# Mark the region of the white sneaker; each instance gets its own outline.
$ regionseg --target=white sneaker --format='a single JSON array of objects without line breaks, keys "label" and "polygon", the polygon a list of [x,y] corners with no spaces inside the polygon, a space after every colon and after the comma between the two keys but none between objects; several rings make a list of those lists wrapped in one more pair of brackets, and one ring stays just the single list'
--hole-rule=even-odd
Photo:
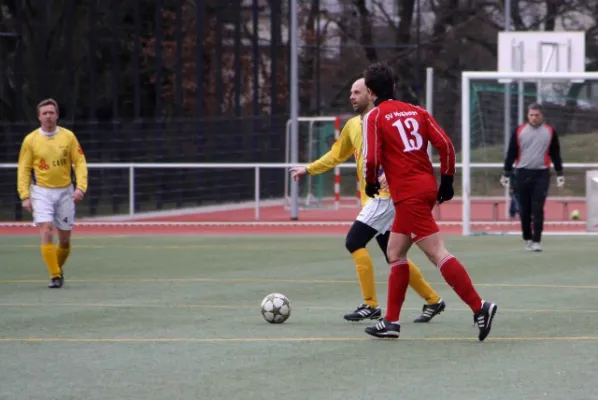
[{"label": "white sneaker", "polygon": [[533,242],[531,246],[532,251],[537,252],[541,252],[542,250],[541,244],[538,242]]},{"label": "white sneaker", "polygon": [[525,240],[525,250],[528,251],[534,251],[533,246],[533,242],[531,240],[527,240],[526,242]]}]

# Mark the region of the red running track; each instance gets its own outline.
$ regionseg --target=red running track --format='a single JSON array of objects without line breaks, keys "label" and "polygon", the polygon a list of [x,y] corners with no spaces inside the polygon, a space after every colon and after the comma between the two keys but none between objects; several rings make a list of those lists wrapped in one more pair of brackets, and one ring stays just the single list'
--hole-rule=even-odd
[{"label": "red running track", "polygon": [[[115,222],[96,220],[89,222],[81,220],[76,228],[77,234],[133,235],[148,234],[154,235],[167,234],[220,234],[224,235],[239,234],[264,234],[268,235],[289,234],[301,235],[312,234],[344,234],[361,209],[352,199],[350,202],[345,201],[340,209],[300,210],[299,221],[290,221],[290,211],[283,206],[269,206],[260,208],[260,222],[255,222],[255,210],[251,208],[190,214],[126,220]],[[584,232],[586,228],[583,218],[586,208],[583,200],[570,200],[566,206],[562,201],[548,199],[546,206],[545,232]],[[504,220],[504,203],[486,200],[472,202],[472,231],[491,233],[519,232],[519,220]],[[434,210],[443,234],[461,234],[462,204],[458,199],[439,206]],[[5,223],[0,225],[0,235],[28,235],[37,233],[37,229],[30,224],[15,224]],[[579,210],[582,216],[582,221],[568,221],[569,213],[575,209]]]}]

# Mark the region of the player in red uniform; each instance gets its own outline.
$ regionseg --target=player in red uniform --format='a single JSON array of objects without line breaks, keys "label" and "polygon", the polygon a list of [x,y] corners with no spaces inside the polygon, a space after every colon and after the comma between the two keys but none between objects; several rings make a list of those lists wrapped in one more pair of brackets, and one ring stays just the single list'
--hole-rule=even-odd
[{"label": "player in red uniform", "polygon": [[[453,198],[453,177],[455,170],[455,153],[451,140],[428,112],[422,108],[393,99],[394,87],[394,74],[390,68],[378,63],[370,66],[365,72],[365,83],[376,107],[363,118],[363,124],[365,167],[366,192],[371,198],[377,193],[380,187],[377,177],[378,169],[384,169],[396,212],[387,249],[387,255],[390,261],[390,270],[388,286],[387,313],[376,324],[366,328],[366,333],[374,337],[389,338],[398,338],[400,334],[399,318],[409,281],[407,254],[412,244],[416,243],[432,263],[438,267],[445,280],[474,313],[474,322],[479,328],[478,340],[483,341],[490,332],[493,319],[498,307],[494,303],[482,300],[474,287],[466,270],[460,262],[447,251],[432,212],[436,202],[441,203]],[[438,188],[431,163],[427,153],[428,141],[439,151],[441,166],[441,182]]]}]

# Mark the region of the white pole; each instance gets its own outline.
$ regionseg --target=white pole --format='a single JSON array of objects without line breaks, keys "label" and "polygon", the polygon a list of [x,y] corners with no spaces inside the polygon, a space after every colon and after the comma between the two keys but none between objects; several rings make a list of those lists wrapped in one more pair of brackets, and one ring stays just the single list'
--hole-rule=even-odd
[{"label": "white pole", "polygon": [[[340,193],[341,173],[340,168],[336,167],[334,169],[334,205],[336,211],[340,208]],[[339,139],[340,135],[340,116],[335,120],[334,131],[334,136],[336,142]]]},{"label": "white pole", "polygon": [[[510,83],[505,83],[504,102],[504,148],[505,156],[507,151],[510,132],[511,102]],[[511,31],[511,0],[505,0],[505,8],[504,12],[505,24],[505,31]]]},{"label": "white pole", "polygon": [[[524,97],[523,93],[524,87],[524,83],[521,79],[518,82],[518,115],[517,120],[519,125],[523,124],[524,118]],[[505,203],[504,207],[505,211],[505,219],[508,219],[510,217],[509,208],[511,200],[510,195],[510,187],[507,187],[505,194]],[[522,68],[519,69],[522,70]]]},{"label": "white pole", "polygon": [[[291,163],[298,164],[298,147],[299,143],[298,132],[298,118],[299,114],[298,93],[298,27],[297,4],[297,0],[290,0],[291,11],[290,32],[290,108],[291,126]],[[298,192],[298,181],[291,181],[291,220],[297,220],[299,211]],[[271,101],[276,101],[276,99],[271,99]]]},{"label": "white pole", "polygon": [[[307,159],[311,162],[314,158],[312,153],[314,142],[313,137],[314,125],[315,121],[310,121],[308,127],[308,146],[307,155],[308,153]],[[309,174],[306,174],[306,179],[305,179],[307,187],[307,192],[305,204],[308,207],[311,203],[311,199],[314,197],[312,191],[313,176]]]},{"label": "white pole", "polygon": [[524,110],[524,93],[523,95],[524,87],[524,82],[520,80],[519,82],[518,80],[518,125],[519,125],[523,124],[524,120],[525,113]]},{"label": "white pole", "polygon": [[260,219],[260,170],[259,166],[256,166],[254,172],[255,170],[255,181],[254,179],[255,187],[254,189],[255,193],[255,221],[259,221]]},{"label": "white pole", "polygon": [[470,175],[471,171],[470,160],[470,90],[470,81],[469,77],[466,73],[462,73],[462,94],[461,98],[462,118],[462,176],[463,228],[463,235],[467,236],[471,234],[470,225]]},{"label": "white pole", "polygon": [[[291,121],[287,119],[285,126],[285,163],[290,163],[290,125]],[[290,204],[288,203],[290,199],[290,194],[289,190],[290,184],[289,185],[290,177],[289,171],[284,170],[285,177],[284,184],[284,193],[285,207]]]},{"label": "white pole", "polygon": [[[434,70],[430,67],[426,67],[426,96],[425,100],[426,106],[426,110],[433,116],[433,104]],[[430,159],[432,162],[432,147],[431,143],[428,143],[427,151]]]},{"label": "white pole", "polygon": [[[505,83],[504,100],[504,154],[505,158],[508,149],[508,145],[510,137],[511,125],[511,97],[510,82]],[[505,24],[505,31],[511,31],[511,0],[505,0],[505,8],[504,12]],[[508,215],[509,194],[509,190],[507,187],[505,190],[504,204],[505,212],[505,220]]]},{"label": "white pole", "polygon": [[129,168],[129,214],[130,216],[134,216],[135,212],[135,168],[131,165]]}]

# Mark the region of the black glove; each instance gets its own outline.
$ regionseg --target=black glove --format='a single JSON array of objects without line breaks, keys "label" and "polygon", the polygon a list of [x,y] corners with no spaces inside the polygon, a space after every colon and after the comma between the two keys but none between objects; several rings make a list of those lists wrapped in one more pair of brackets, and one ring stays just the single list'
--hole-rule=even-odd
[{"label": "black glove", "polygon": [[453,176],[447,175],[441,175],[441,182],[439,187],[437,196],[437,200],[439,204],[452,199],[454,195],[453,182]]},{"label": "black glove", "polygon": [[380,187],[380,183],[377,181],[374,183],[366,183],[365,190],[366,195],[374,199],[375,195],[379,194]]}]

